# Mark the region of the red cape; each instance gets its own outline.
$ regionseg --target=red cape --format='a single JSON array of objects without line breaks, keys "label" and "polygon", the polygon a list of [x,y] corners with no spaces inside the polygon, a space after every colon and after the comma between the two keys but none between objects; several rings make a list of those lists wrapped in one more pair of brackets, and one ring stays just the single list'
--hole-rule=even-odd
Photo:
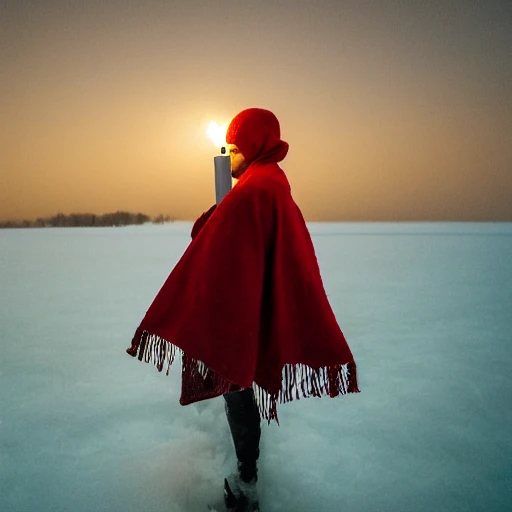
[{"label": "red cape", "polygon": [[277,418],[277,404],[304,396],[338,395],[358,391],[354,359],[327,299],[310,235],[300,210],[293,200],[287,178],[278,165],[252,165],[218,206],[210,209],[193,231],[193,240],[155,298],[136,332],[128,353],[155,364],[160,371],[172,364],[177,348],[182,354],[182,395],[180,401],[183,405],[234,390],[254,386],[261,414],[269,420]]}]

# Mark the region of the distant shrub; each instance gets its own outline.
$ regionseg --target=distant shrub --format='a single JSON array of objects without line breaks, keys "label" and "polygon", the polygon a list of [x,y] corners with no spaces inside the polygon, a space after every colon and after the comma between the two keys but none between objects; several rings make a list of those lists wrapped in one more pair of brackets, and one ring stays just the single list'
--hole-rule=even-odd
[{"label": "distant shrub", "polygon": [[21,221],[6,221],[0,222],[0,228],[31,228],[54,227],[117,227],[131,225],[139,225],[151,222],[159,224],[169,222],[173,220],[170,216],[158,215],[153,221],[148,215],[141,213],[135,213],[124,211],[118,211],[99,215],[88,213],[72,213],[67,215],[62,213],[46,218],[38,218],[34,221],[25,219]]}]

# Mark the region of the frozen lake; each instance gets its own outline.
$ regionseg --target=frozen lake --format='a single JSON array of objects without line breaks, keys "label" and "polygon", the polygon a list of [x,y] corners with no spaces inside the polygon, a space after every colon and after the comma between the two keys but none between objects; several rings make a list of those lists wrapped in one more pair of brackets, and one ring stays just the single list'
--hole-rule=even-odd
[{"label": "frozen lake", "polygon": [[[310,224],[328,296],[358,364],[361,393],[335,399],[305,399],[278,407],[281,426],[263,424],[260,485],[262,512],[494,512],[511,510],[512,496],[512,224],[345,223],[337,224]],[[223,476],[233,468],[235,460],[221,398],[185,407],[179,406],[179,366],[173,366],[169,378],[124,353],[149,304],[189,242],[190,222],[167,225],[112,228],[0,230],[0,512],[202,512],[221,497]]]}]

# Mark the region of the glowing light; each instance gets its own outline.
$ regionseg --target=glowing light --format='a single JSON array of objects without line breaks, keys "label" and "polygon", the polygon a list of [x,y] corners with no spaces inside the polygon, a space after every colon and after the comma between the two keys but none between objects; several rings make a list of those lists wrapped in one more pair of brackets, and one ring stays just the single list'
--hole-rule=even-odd
[{"label": "glowing light", "polygon": [[216,122],[212,121],[209,126],[207,132],[208,136],[214,143],[218,147],[225,147],[226,145],[225,136],[226,138],[227,125],[219,126]]}]

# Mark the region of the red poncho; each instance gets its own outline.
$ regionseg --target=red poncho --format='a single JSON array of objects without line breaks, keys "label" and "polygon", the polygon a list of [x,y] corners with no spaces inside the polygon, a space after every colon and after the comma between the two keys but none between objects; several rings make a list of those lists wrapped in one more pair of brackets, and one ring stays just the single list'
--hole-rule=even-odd
[{"label": "red poncho", "polygon": [[336,395],[358,391],[354,359],[325,294],[313,245],[303,217],[293,199],[287,178],[277,163],[256,163],[252,164],[219,205],[208,212],[195,227],[192,241],[155,298],[136,332],[128,353],[168,371],[178,349],[182,356],[182,391],[180,403],[184,405],[239,389],[253,386],[261,415],[270,421],[277,418],[277,404],[307,396]]}]

